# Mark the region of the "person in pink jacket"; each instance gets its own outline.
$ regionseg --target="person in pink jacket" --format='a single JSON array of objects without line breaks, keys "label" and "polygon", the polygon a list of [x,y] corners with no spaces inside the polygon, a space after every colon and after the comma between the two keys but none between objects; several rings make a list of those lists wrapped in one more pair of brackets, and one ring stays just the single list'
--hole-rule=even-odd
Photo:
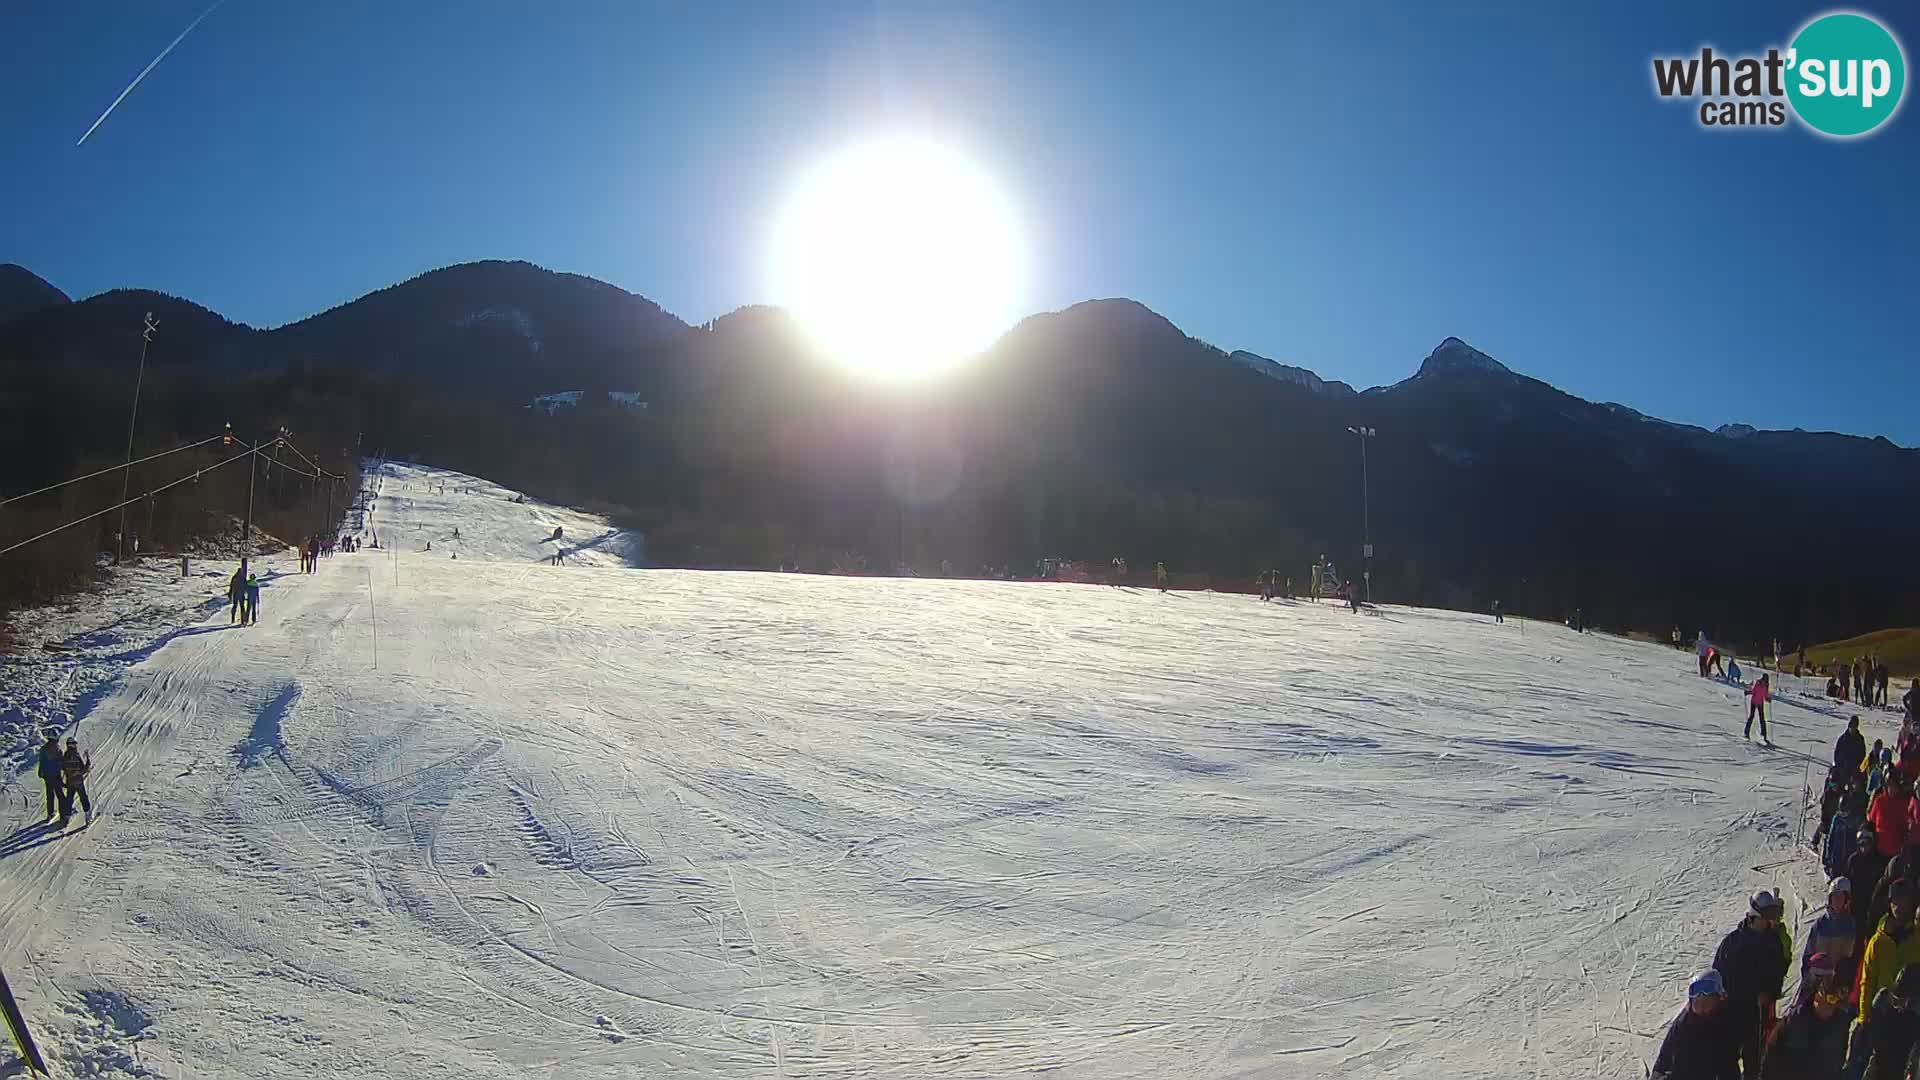
[{"label": "person in pink jacket", "polygon": [[1746,737],[1751,738],[1754,721],[1758,716],[1763,743],[1769,741],[1766,719],[1765,706],[1770,698],[1770,675],[1762,673],[1755,681],[1747,694],[1750,704],[1745,730]]}]

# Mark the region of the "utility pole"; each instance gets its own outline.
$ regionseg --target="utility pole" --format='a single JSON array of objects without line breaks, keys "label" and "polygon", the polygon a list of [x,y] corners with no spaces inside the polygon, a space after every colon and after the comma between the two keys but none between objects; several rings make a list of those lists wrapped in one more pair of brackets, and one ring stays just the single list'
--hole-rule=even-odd
[{"label": "utility pole", "polygon": [[1350,426],[1346,429],[1357,436],[1360,442],[1363,472],[1363,578],[1367,602],[1371,604],[1371,561],[1373,557],[1373,546],[1370,540],[1370,502],[1367,465],[1367,443],[1378,434],[1375,428]]},{"label": "utility pole", "polygon": [[[137,372],[136,389],[130,412],[129,431],[123,476],[122,504],[127,501],[130,482],[130,474],[137,419],[137,413],[144,375],[144,365],[148,347],[157,328],[157,322],[150,311],[144,314],[143,341]],[[127,535],[126,531],[127,511],[123,504],[121,510],[115,562],[123,561],[127,554]]]},{"label": "utility pole", "polygon": [[249,485],[247,505],[243,521],[242,548],[242,559],[246,558],[250,543],[255,483],[258,466],[258,444],[249,449]]}]

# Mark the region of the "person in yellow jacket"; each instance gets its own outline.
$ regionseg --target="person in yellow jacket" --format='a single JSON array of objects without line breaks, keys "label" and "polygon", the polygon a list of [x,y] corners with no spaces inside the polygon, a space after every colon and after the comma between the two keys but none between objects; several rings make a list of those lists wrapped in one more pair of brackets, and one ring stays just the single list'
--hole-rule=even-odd
[{"label": "person in yellow jacket", "polygon": [[1874,1001],[1880,990],[1892,986],[1899,973],[1907,964],[1920,963],[1920,933],[1916,933],[1914,923],[1915,897],[1912,885],[1903,879],[1893,883],[1889,891],[1889,912],[1874,931],[1868,943],[1861,963],[1857,991],[1863,1009]]}]

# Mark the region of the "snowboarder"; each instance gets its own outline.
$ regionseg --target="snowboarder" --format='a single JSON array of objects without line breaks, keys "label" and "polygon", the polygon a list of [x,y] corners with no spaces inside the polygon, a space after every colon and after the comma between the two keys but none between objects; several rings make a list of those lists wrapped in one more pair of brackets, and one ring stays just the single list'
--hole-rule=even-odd
[{"label": "snowboarder", "polygon": [[46,820],[50,822],[57,818],[64,797],[63,788],[63,759],[58,737],[50,734],[39,753],[38,774],[44,784],[47,806]]},{"label": "snowboarder", "polygon": [[1735,1080],[1739,1075],[1739,1057],[1742,1033],[1735,1012],[1729,1005],[1723,979],[1717,970],[1708,970],[1690,980],[1687,1005],[1671,1023],[1652,1067],[1652,1080]]},{"label": "snowboarder", "polygon": [[1824,954],[1812,954],[1807,960],[1798,1001],[1775,1029],[1766,1049],[1760,1080],[1838,1080],[1847,1057],[1850,1027],[1855,1013],[1848,1003],[1847,983],[1837,960]]},{"label": "snowboarder", "polygon": [[1716,951],[1713,968],[1720,972],[1739,1037],[1743,1074],[1751,1080],[1759,1075],[1763,1030],[1772,1026],[1788,969],[1790,953],[1781,948],[1780,922],[1785,906],[1773,893],[1763,889],[1750,898],[1750,911],[1738,927],[1728,933]]},{"label": "snowboarder", "polygon": [[[1765,708],[1770,696],[1770,675],[1763,673],[1755,681],[1748,693],[1749,707],[1745,728],[1745,737],[1750,738],[1755,718],[1758,716],[1763,743],[1771,743],[1768,735]],[[1831,811],[1827,811],[1827,818],[1831,817]],[[1837,801],[1837,790],[1835,796]]]},{"label": "snowboarder", "polygon": [[91,801],[85,786],[85,778],[90,770],[90,760],[83,755],[74,737],[68,737],[62,762],[64,788],[61,811],[62,825],[71,818],[75,799],[77,798],[89,824],[91,819]]},{"label": "snowboarder", "polygon": [[1920,1036],[1920,1015],[1915,1012],[1916,999],[1920,997],[1920,964],[1907,964],[1863,1008],[1860,1022],[1855,1026],[1844,1075],[1862,1080],[1901,1080],[1906,1076],[1909,1059]]},{"label": "snowboarder", "polygon": [[232,625],[236,617],[240,615],[245,599],[245,584],[248,573],[248,562],[244,557],[229,583],[230,613],[229,624]]}]

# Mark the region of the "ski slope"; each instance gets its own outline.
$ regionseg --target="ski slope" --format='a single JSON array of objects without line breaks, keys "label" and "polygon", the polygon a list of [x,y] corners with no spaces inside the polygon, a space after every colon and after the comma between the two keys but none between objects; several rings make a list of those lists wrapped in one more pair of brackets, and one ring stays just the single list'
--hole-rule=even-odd
[{"label": "ski slope", "polygon": [[[398,552],[436,555],[440,557],[508,562],[547,559],[558,551],[567,561],[589,566],[632,567],[642,563],[645,548],[640,534],[614,527],[601,517],[547,504],[478,478],[425,466],[390,462],[369,468],[368,509],[361,534],[365,543],[377,538],[388,555]],[[551,539],[556,527],[562,531],[558,541]]]},{"label": "ski slope", "polygon": [[[0,852],[0,958],[50,1056],[72,1075],[274,1077],[1141,1077],[1639,1076],[1682,992],[1756,887],[1781,887],[1804,923],[1822,891],[1812,859],[1789,850],[1807,764],[1840,728],[1829,713],[1782,703],[1772,752],[1741,741],[1739,690],[1695,678],[1691,654],[1558,628],[1419,609],[1361,618],[1330,606],[1100,587],[616,569],[610,541],[571,566],[539,562],[545,515],[457,473],[385,471],[369,525],[404,542],[271,579],[259,627],[230,630],[217,612],[145,655],[79,720],[103,817],[54,837],[30,831],[16,802]],[[455,521],[471,547],[441,555]]]}]

